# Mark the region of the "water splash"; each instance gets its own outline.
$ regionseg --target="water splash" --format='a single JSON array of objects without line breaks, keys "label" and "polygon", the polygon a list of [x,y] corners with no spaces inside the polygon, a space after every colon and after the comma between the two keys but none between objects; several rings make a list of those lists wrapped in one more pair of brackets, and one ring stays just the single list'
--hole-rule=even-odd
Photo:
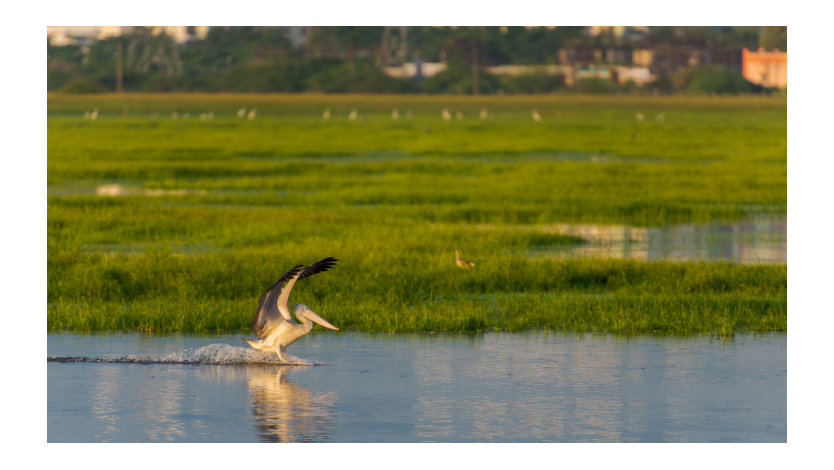
[{"label": "water splash", "polygon": [[282,361],[272,354],[268,354],[249,348],[239,347],[221,343],[216,343],[196,348],[190,348],[158,356],[130,355],[118,357],[88,357],[82,356],[48,357],[46,361],[67,363],[72,362],[161,364],[207,364],[230,365],[262,364],[308,366],[317,365],[311,362],[285,354],[289,360],[288,362]]}]

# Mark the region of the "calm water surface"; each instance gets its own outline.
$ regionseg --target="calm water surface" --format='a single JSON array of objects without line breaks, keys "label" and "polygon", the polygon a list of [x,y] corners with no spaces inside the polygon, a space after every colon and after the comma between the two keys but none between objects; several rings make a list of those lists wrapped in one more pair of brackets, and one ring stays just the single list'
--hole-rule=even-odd
[{"label": "calm water surface", "polygon": [[313,334],[295,343],[288,352],[319,365],[289,366],[269,363],[234,336],[48,335],[48,442],[669,442],[786,442],[786,335],[746,335],[727,340],[704,338],[616,338],[608,336],[548,334],[418,335]]},{"label": "calm water surface", "polygon": [[528,255],[565,258],[578,257],[593,257],[650,260],[699,260],[740,262],[745,264],[764,263],[787,263],[787,222],[785,217],[770,215],[759,215],[732,222],[701,224],[677,224],[658,227],[635,227],[624,225],[557,224],[546,227],[549,232],[578,236],[584,239],[586,243],[571,245],[539,246],[529,250]]}]

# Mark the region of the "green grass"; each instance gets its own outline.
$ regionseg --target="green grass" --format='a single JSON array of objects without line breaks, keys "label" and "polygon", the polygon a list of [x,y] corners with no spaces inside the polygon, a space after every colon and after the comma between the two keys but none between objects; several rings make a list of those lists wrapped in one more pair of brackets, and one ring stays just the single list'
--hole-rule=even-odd
[{"label": "green grass", "polygon": [[[341,329],[364,331],[519,331],[533,329],[611,332],[621,334],[731,334],[737,331],[786,331],[786,265],[743,265],[728,263],[529,258],[523,254],[534,247],[582,244],[583,240],[552,232],[549,225],[572,222],[645,226],[738,219],[751,214],[786,214],[786,102],[782,99],[724,98],[460,97],[182,94],[178,95],[49,96],[47,130],[48,329],[53,330],[138,330],[158,332],[191,332],[247,329],[261,292],[290,266],[334,255],[342,260],[335,270],[302,282],[290,301],[307,304]],[[453,264],[455,248],[479,264],[474,270],[460,270]],[[119,183],[127,192],[119,197],[96,196],[97,186]],[[258,107],[258,118],[250,122],[233,117],[239,106]],[[441,121],[440,109],[464,110],[465,120]],[[98,121],[83,120],[84,110],[100,108]],[[190,120],[171,120],[170,112],[190,113]],[[476,118],[482,106],[491,110],[488,122]],[[345,117],[355,107],[363,117],[353,123]],[[544,116],[539,124],[529,118],[533,106]],[[212,121],[199,121],[200,112],[214,112]],[[330,106],[334,118],[325,122],[320,116]],[[388,118],[392,108],[400,109],[400,121]],[[647,117],[642,123],[634,118],[638,110]]]}]

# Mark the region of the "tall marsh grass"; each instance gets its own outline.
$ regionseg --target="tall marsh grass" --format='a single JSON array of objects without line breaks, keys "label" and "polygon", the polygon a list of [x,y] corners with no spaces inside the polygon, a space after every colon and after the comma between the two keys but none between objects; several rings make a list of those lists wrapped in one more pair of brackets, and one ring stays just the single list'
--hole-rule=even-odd
[{"label": "tall marsh grass", "polygon": [[[247,329],[261,292],[289,267],[334,255],[342,260],[333,271],[302,281],[290,301],[307,304],[341,329],[368,331],[469,331],[546,329],[634,334],[731,334],[736,331],[786,331],[786,265],[741,265],[732,263],[530,258],[523,254],[532,247],[575,245],[585,241],[549,230],[554,224],[572,222],[645,226],[736,219],[755,213],[786,214],[786,113],[784,99],[687,98],[481,97],[218,95],[129,95],[49,96],[47,182],[48,328],[54,330],[222,331]],[[233,113],[241,106],[258,107],[257,120],[236,119]],[[453,262],[456,248],[478,266],[462,271]],[[441,108],[461,109],[468,118],[444,123]],[[635,110],[666,115],[664,120],[634,121]],[[412,111],[412,119],[390,120],[393,107]],[[83,120],[84,109],[100,107],[99,120]],[[362,118],[353,122],[340,115],[358,107]],[[103,185],[119,185],[117,194],[97,195]],[[491,119],[479,121],[476,110],[488,105]],[[542,112],[542,123],[529,118],[532,106]],[[330,122],[320,118],[324,106],[333,109]],[[209,110],[217,117],[201,121],[196,116]]]}]

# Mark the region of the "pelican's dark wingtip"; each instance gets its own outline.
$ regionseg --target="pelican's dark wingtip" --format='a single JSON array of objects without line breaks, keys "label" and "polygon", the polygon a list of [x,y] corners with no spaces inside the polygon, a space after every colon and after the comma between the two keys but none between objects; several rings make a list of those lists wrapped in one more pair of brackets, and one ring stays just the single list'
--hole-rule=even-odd
[{"label": "pelican's dark wingtip", "polygon": [[298,279],[302,279],[311,275],[326,271],[335,266],[338,259],[334,257],[328,257],[310,265],[303,269],[299,275]]}]

